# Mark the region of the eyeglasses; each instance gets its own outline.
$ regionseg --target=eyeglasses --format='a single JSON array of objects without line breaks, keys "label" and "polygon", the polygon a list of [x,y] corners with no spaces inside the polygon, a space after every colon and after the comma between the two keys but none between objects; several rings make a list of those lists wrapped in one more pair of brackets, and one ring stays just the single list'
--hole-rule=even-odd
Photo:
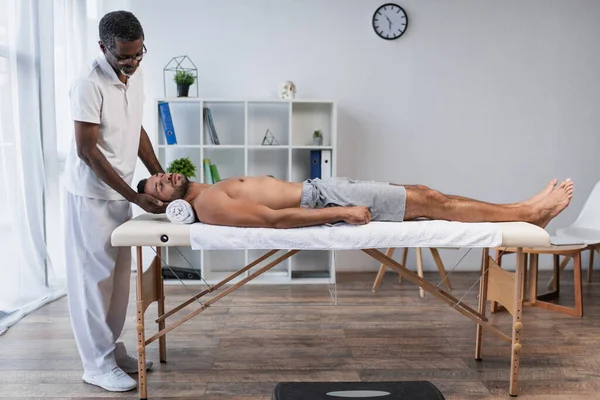
[{"label": "eyeglasses", "polygon": [[120,57],[115,54],[110,48],[111,47],[104,45],[116,60],[118,63],[123,64],[133,61],[138,61],[138,62],[142,60],[147,51],[145,44],[144,43],[142,53],[136,55],[132,57]]}]

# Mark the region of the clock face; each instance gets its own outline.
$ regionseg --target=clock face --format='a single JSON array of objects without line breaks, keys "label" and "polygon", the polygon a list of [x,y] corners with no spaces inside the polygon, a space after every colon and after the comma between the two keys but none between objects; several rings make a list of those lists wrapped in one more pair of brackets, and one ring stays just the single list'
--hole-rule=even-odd
[{"label": "clock face", "polygon": [[406,31],[408,20],[406,13],[402,7],[392,3],[388,3],[379,7],[374,13],[372,22],[373,28],[379,37],[388,40],[393,40],[398,38]]}]

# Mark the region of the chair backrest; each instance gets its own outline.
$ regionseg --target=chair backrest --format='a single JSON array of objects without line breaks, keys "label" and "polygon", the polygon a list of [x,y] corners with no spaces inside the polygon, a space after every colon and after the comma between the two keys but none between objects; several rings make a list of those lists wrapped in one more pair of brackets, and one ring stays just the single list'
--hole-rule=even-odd
[{"label": "chair backrest", "polygon": [[596,229],[600,230],[600,181],[596,183],[596,184],[591,192],[575,222],[571,226],[585,228]]}]

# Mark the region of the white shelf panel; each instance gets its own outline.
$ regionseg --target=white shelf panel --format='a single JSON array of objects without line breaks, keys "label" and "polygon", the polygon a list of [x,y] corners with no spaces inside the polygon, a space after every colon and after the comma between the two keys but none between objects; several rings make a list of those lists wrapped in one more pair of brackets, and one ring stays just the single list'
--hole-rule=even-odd
[{"label": "white shelf panel", "polygon": [[330,149],[328,150],[333,150],[333,146],[329,146],[309,145],[303,146],[299,145],[301,146],[291,146],[292,149],[296,149],[323,150]]},{"label": "white shelf panel", "polygon": [[156,147],[161,148],[193,148],[216,149],[242,149],[246,148],[251,149],[261,149],[268,150],[289,149],[289,148],[296,149],[328,149],[332,150],[333,146],[305,145],[297,145],[293,146],[285,145],[250,145],[246,146],[242,145],[183,145],[179,144],[169,145],[161,144]]},{"label": "white shelf panel", "polygon": [[238,99],[210,98],[184,97],[168,97],[166,98],[157,98],[156,102],[174,102],[187,103],[185,102],[196,103],[206,102],[215,103],[238,103],[242,102],[253,103],[300,103],[323,104],[333,104],[336,102],[332,100],[322,99],[298,98],[290,99],[268,98],[242,98]]},{"label": "white shelf panel", "polygon": [[241,145],[214,145],[210,144],[212,145],[203,145],[202,147],[205,149],[243,149],[247,146]]},{"label": "white shelf panel", "polygon": [[161,144],[157,146],[159,147],[157,148],[196,148],[198,149],[204,146],[199,145],[187,145],[177,144],[169,145]]},{"label": "white shelf panel", "polygon": [[291,146],[283,145],[250,145],[246,147],[250,150],[258,150],[256,149],[268,151],[271,150],[283,150],[291,148],[289,147]]}]

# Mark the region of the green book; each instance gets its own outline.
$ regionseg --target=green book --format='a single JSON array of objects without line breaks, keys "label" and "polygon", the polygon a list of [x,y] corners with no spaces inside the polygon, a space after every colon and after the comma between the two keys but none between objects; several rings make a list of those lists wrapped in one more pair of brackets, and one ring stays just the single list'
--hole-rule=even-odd
[{"label": "green book", "polygon": [[218,182],[221,180],[219,174],[217,167],[215,164],[210,164],[210,168],[212,176],[214,183]]},{"label": "green book", "polygon": [[206,184],[212,184],[215,182],[213,182],[211,170],[210,165],[210,159],[205,159],[203,160],[204,170],[204,179]]}]

